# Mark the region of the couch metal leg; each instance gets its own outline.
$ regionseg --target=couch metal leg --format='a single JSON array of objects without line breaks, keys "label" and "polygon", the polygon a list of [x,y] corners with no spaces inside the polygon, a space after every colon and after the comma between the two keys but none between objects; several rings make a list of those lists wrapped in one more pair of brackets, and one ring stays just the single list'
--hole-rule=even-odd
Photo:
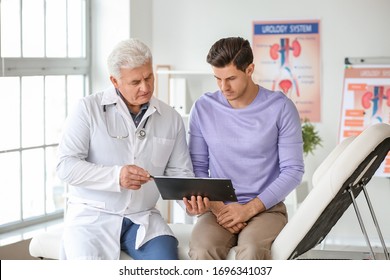
[{"label": "couch metal leg", "polygon": [[368,247],[369,247],[372,257],[375,261],[376,258],[370,242],[368,236],[367,232],[362,219],[359,209],[354,196],[353,192],[351,188],[348,188],[353,204],[355,211],[357,217],[362,231]]},{"label": "couch metal leg", "polygon": [[365,185],[363,185],[363,190],[368,206],[374,223],[383,249],[386,260],[389,260],[389,253],[386,246],[383,236],[383,235],[380,228],[372,205],[367,191]]}]

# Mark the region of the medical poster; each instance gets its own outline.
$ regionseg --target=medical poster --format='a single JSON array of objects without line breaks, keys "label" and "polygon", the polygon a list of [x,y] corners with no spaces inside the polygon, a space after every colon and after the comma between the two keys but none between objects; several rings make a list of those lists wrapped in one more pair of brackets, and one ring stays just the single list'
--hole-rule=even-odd
[{"label": "medical poster", "polygon": [[[376,123],[390,123],[390,67],[354,67],[348,66],[345,70],[341,117],[339,137],[339,142],[350,136],[356,136],[362,132],[366,127]],[[390,177],[390,158],[388,154],[386,159],[376,174],[376,176],[381,176]]]},{"label": "medical poster", "polygon": [[320,122],[321,118],[321,88],[320,65],[320,22],[317,20],[296,20],[292,21],[253,21],[253,42],[252,46],[254,53],[255,72],[253,77],[256,82],[268,89],[281,91],[289,97],[296,105],[300,115],[301,119],[308,119],[312,122]]}]

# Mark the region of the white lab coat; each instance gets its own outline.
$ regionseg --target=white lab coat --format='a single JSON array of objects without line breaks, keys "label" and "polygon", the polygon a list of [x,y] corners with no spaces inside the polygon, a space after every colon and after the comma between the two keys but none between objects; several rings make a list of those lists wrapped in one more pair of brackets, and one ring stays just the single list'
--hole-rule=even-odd
[{"label": "white lab coat", "polygon": [[[155,98],[151,98],[149,107],[137,129],[124,102],[117,94],[113,86],[105,91],[83,98],[68,119],[59,148],[59,160],[57,172],[60,179],[69,184],[68,201],[61,255],[62,259],[118,259],[120,252],[120,235],[123,216],[140,225],[136,240],[136,249],[155,236],[174,235],[155,207],[160,195],[154,182],[149,182],[137,190],[125,190],[119,186],[119,176],[122,165],[132,164],[140,166],[153,175],[182,176],[193,177],[192,166],[187,146],[184,124],[180,115],[171,107]],[[147,137],[141,140],[137,137],[137,133],[143,126],[148,116],[150,117],[145,128]],[[124,139],[117,139],[116,136],[124,136]]]}]

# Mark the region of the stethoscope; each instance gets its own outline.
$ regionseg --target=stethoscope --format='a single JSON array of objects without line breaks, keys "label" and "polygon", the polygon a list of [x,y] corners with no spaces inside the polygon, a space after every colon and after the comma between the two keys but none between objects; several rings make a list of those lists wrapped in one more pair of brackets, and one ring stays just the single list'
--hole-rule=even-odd
[{"label": "stethoscope", "polygon": [[146,136],[146,132],[145,128],[148,121],[150,117],[151,116],[148,116],[144,123],[142,128],[140,128],[142,129],[138,131],[137,136],[140,140],[143,140]]},{"label": "stethoscope", "polygon": [[[142,127],[137,133],[137,138],[141,140],[145,139],[146,135],[146,129],[145,131],[146,125],[147,123],[150,117],[151,116],[148,116]],[[127,135],[112,135],[109,130],[107,120],[107,116],[105,113],[105,119],[107,132],[110,137],[117,139],[123,139],[128,138],[129,134],[127,129]],[[103,105],[103,112],[106,113],[106,106],[108,105]],[[122,115],[120,113],[123,122],[125,123],[125,120],[124,120]],[[111,104],[115,106],[116,106],[116,103]]]}]

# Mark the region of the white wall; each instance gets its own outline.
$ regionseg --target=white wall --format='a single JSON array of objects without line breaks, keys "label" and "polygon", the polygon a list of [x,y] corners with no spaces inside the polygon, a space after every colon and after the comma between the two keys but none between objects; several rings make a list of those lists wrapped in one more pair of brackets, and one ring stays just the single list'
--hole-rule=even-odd
[{"label": "white wall", "polygon": [[140,38],[142,40],[152,48],[152,21],[152,0],[93,0],[91,3],[91,26],[92,30],[91,41],[92,64],[91,83],[91,92],[101,91],[111,84],[108,74],[106,60],[113,47],[120,41],[124,40],[130,37]]},{"label": "white wall", "polygon": [[130,36],[140,39],[152,49],[153,45],[153,13],[152,15],[153,0],[129,0],[131,5],[130,10]]},{"label": "white wall", "polygon": [[130,35],[130,0],[115,0],[115,5],[113,5],[113,1],[105,0],[93,0],[91,3],[91,57],[92,64],[91,73],[91,92],[101,91],[111,84],[108,74],[106,61],[110,52],[116,43],[129,37]]}]

